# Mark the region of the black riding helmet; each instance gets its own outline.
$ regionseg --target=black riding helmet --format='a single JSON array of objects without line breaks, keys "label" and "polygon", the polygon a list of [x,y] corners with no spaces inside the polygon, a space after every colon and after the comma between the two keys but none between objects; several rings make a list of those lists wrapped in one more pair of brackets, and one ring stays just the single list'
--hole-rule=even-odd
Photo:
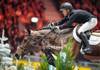
[{"label": "black riding helmet", "polygon": [[69,9],[70,11],[71,12],[73,8],[73,7],[71,3],[67,2],[66,2],[62,4],[61,3],[60,10],[60,11],[64,11],[62,10],[67,9],[65,10]]}]

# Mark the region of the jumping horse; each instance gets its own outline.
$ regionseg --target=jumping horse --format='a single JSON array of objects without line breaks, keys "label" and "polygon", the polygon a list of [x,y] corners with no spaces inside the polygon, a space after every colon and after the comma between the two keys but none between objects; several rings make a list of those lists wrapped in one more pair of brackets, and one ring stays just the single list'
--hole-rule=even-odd
[{"label": "jumping horse", "polygon": [[[72,48],[73,56],[74,56],[76,60],[80,58],[80,57],[83,58],[88,59],[86,60],[94,61],[99,60],[100,62],[100,33],[98,32],[92,32],[94,33],[88,32],[89,36],[89,44],[91,45],[90,49],[91,48],[93,49],[92,53],[82,55],[83,53],[82,49],[82,45],[79,44],[81,44],[81,40],[78,36],[77,32],[80,26],[78,24],[73,30],[72,35],[71,35],[70,31],[68,34],[66,30],[63,30],[62,33],[56,33],[52,30],[46,30],[32,31],[30,36],[26,36],[22,43],[18,49],[16,53],[21,54],[26,54],[30,52],[37,52],[42,50],[46,55],[46,56],[50,58],[51,57],[52,59],[50,60],[54,60],[51,54],[52,53],[56,52],[55,51],[59,52],[62,48],[64,48],[65,43],[66,45],[67,40],[69,37],[73,36],[74,40],[74,46]],[[48,48],[50,48],[53,50],[48,50]],[[81,54],[82,56],[79,55]],[[49,55],[51,56],[48,56]]]}]

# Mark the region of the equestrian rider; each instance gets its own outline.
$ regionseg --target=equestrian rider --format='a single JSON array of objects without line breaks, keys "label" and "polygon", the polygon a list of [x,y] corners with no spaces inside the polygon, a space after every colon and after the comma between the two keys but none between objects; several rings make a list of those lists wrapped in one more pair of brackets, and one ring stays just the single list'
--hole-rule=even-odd
[{"label": "equestrian rider", "polygon": [[62,4],[61,5],[60,10],[62,13],[64,17],[62,20],[57,23],[53,24],[56,25],[57,30],[58,28],[61,29],[69,28],[73,28],[73,22],[75,22],[80,25],[82,26],[78,29],[78,33],[79,37],[84,45],[85,45],[83,50],[85,51],[83,52],[89,52],[90,51],[91,53],[91,49],[88,47],[90,46],[88,40],[87,35],[85,33],[86,31],[91,30],[97,25],[97,18],[95,16],[88,12],[87,11],[78,9],[78,10],[73,9],[73,7],[71,3],[66,2]]}]

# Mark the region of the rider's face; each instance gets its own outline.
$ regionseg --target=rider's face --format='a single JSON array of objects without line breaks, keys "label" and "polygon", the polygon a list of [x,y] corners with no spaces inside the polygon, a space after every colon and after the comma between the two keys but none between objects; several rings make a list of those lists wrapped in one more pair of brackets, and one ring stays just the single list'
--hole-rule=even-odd
[{"label": "rider's face", "polygon": [[69,10],[64,9],[63,8],[62,13],[64,16],[68,16],[69,12]]}]

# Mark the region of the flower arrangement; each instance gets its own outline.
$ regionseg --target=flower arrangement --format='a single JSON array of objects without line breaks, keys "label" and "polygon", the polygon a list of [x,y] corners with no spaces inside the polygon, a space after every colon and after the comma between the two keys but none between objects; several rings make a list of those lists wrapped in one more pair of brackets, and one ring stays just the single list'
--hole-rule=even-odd
[{"label": "flower arrangement", "polygon": [[[74,58],[73,58],[71,49],[73,44],[71,43],[73,43],[73,39],[71,38],[69,38],[68,41],[68,43],[67,43],[65,48],[64,49],[60,51],[61,52],[55,55],[57,56],[53,58],[55,58],[55,63],[56,67],[55,65],[56,69],[54,70],[74,70]],[[44,57],[43,55],[42,59],[45,61],[41,62],[39,70],[52,70],[54,69],[49,69],[49,66],[51,65],[49,65],[47,60],[45,55]]]}]

